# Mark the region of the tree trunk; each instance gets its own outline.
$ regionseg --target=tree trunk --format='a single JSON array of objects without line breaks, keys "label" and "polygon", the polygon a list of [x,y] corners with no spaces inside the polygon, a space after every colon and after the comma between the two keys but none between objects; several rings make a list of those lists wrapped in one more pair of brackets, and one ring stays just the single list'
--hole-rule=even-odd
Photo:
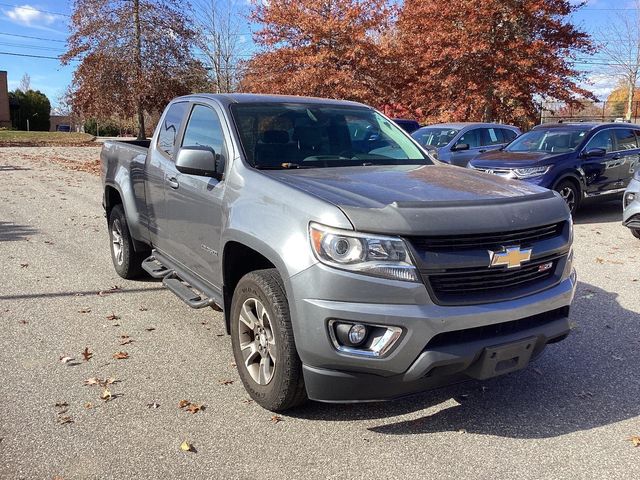
[{"label": "tree trunk", "polygon": [[146,139],[144,116],[144,111],[142,101],[142,93],[139,89],[143,86],[142,77],[143,73],[142,68],[142,59],[141,30],[139,10],[140,10],[139,0],[134,0],[133,3],[134,12],[133,13],[135,29],[135,45],[136,79],[136,93],[137,99],[136,103],[138,126],[137,140],[142,140]]},{"label": "tree trunk", "polygon": [[635,91],[635,81],[637,77],[637,74],[630,76],[628,84],[627,101],[627,105],[625,117],[626,121],[630,121],[632,116],[633,102],[634,95]]}]

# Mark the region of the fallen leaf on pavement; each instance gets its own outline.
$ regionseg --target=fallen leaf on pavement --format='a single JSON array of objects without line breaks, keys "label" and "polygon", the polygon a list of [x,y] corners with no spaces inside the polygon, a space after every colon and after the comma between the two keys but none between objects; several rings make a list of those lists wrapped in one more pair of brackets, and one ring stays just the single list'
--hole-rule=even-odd
[{"label": "fallen leaf on pavement", "polygon": [[134,340],[129,337],[130,336],[125,335],[121,336],[122,340],[121,339],[120,345],[125,345],[130,344],[134,342]]},{"label": "fallen leaf on pavement", "polygon": [[64,416],[60,416],[58,419],[58,423],[63,424],[73,423],[73,420],[71,416],[66,416],[66,415]]},{"label": "fallen leaf on pavement", "polygon": [[640,436],[634,436],[636,435],[632,436],[627,440],[631,441],[634,447],[639,447],[640,445]]},{"label": "fallen leaf on pavement", "polygon": [[106,319],[112,321],[121,319],[120,318],[120,316],[119,316],[114,313],[112,313],[106,317]]},{"label": "fallen leaf on pavement", "polygon": [[86,313],[90,313],[91,311],[91,309],[89,308],[82,308],[77,312],[80,313],[84,314]]},{"label": "fallen leaf on pavement", "polygon": [[144,329],[149,332],[154,331],[155,329],[155,327],[151,327]]},{"label": "fallen leaf on pavement", "polygon": [[234,381],[229,379],[224,379],[226,380],[220,380],[217,382],[221,385],[230,385],[234,383]]},{"label": "fallen leaf on pavement", "polygon": [[192,445],[185,440],[185,442],[184,440],[180,446],[180,449],[183,451],[188,452],[192,451],[193,448]]},{"label": "fallen leaf on pavement", "polygon": [[29,264],[27,263],[21,263],[20,266],[21,268],[25,268],[29,266]]},{"label": "fallen leaf on pavement", "polygon": [[93,408],[93,404],[91,402],[87,402],[88,403],[85,403],[84,407],[86,408],[84,409],[89,409]]},{"label": "fallen leaf on pavement", "polygon": [[150,408],[155,409],[159,408],[160,405],[158,403],[154,402],[147,404],[147,407]]},{"label": "fallen leaf on pavement", "polygon": [[206,408],[202,405],[199,405],[192,403],[186,407],[186,411],[187,411],[192,414],[194,414],[201,410],[203,410]]},{"label": "fallen leaf on pavement", "polygon": [[180,401],[178,404],[178,407],[182,409],[183,408],[191,404],[192,403],[188,400],[185,399],[181,400]]},{"label": "fallen leaf on pavement", "polygon": [[66,402],[59,402],[55,404],[55,407],[59,408],[63,408],[68,407],[68,403]]},{"label": "fallen leaf on pavement", "polygon": [[147,307],[141,306],[139,307],[139,311],[147,311],[148,309]]},{"label": "fallen leaf on pavement", "polygon": [[270,420],[273,423],[277,423],[282,421],[282,417],[277,415],[273,415]]},{"label": "fallen leaf on pavement", "polygon": [[123,351],[113,354],[113,358],[116,359],[120,360],[121,359],[127,359],[129,358],[129,354],[126,352]]},{"label": "fallen leaf on pavement", "polygon": [[242,400],[242,403],[247,404],[255,403],[254,402],[254,400],[250,399],[246,399]]},{"label": "fallen leaf on pavement", "polygon": [[67,356],[63,355],[59,357],[60,362],[64,364],[66,364],[74,360],[74,358],[69,356]]},{"label": "fallen leaf on pavement", "polygon": [[90,348],[86,347],[85,348],[82,353],[85,362],[86,362],[90,360],[92,358],[93,354],[89,349]]},{"label": "fallen leaf on pavement", "polygon": [[108,401],[112,399],[112,395],[109,389],[105,387],[103,390],[103,391],[100,398],[103,400]]},{"label": "fallen leaf on pavement", "polygon": [[604,263],[604,259],[599,257],[598,257],[595,259],[596,263],[602,264]]},{"label": "fallen leaf on pavement", "polygon": [[86,379],[84,382],[85,385],[89,386],[96,385],[100,385],[101,383],[102,382],[98,379],[94,377],[93,377]]}]

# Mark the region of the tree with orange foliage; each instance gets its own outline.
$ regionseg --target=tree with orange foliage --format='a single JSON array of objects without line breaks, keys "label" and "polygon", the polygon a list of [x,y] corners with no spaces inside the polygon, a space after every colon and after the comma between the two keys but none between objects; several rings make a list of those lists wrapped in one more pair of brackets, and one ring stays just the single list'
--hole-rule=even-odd
[{"label": "tree with orange foliage", "polygon": [[588,35],[570,23],[568,16],[579,7],[566,0],[406,0],[399,17],[398,26],[399,46],[403,51],[403,71],[408,79],[405,100],[414,111],[422,111],[424,116],[433,120],[501,121],[522,124],[535,121],[537,114],[536,98],[546,97],[572,104],[578,96],[593,98],[592,94],[578,85],[580,74],[571,64],[576,53],[588,54],[593,52],[593,46]]},{"label": "tree with orange foliage", "polygon": [[388,90],[383,78],[393,73],[384,63],[388,59],[385,43],[380,40],[393,16],[394,9],[384,0],[272,0],[265,2],[255,1],[250,19],[262,26],[254,36],[255,43],[263,49],[245,64],[245,73],[240,85],[243,91],[316,96],[357,100],[380,106],[385,102],[385,96]]}]

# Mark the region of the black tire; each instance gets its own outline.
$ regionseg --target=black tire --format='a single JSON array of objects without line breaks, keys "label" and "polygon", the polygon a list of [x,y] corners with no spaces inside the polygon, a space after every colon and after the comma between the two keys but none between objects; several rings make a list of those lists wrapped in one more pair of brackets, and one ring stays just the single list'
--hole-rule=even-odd
[{"label": "black tire", "polygon": [[580,190],[575,184],[575,183],[569,180],[563,180],[554,187],[554,190],[558,192],[563,198],[567,204],[572,215],[576,212],[579,206],[580,202]]},{"label": "black tire", "polygon": [[126,279],[132,279],[140,277],[144,271],[140,265],[149,252],[135,252],[122,204],[118,204],[112,208],[109,215],[108,224],[110,243],[111,256],[114,267],[119,276]]},{"label": "black tire", "polygon": [[[302,365],[295,346],[289,308],[282,280],[276,269],[265,269],[248,273],[239,282],[234,291],[231,308],[231,335],[233,352],[239,375],[246,390],[253,400],[267,410],[278,412],[288,410],[305,402],[307,397],[302,372]],[[270,376],[261,374],[264,360],[273,366]],[[253,328],[240,318],[242,311],[244,318],[255,313],[252,318]],[[260,304],[264,309],[266,316],[257,314]],[[260,332],[264,334],[264,344],[261,348]],[[256,359],[259,363],[256,370]]]},{"label": "black tire", "polygon": [[640,229],[631,229],[633,236],[639,239],[640,239]]}]

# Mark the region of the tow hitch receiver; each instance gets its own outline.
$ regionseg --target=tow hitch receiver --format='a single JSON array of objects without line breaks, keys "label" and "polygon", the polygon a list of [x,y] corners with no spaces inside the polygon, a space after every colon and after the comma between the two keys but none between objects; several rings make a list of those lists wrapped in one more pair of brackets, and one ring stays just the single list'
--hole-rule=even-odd
[{"label": "tow hitch receiver", "polygon": [[479,358],[469,369],[467,373],[472,377],[481,380],[512,372],[523,368],[527,366],[536,347],[538,337],[531,337],[523,340],[492,347],[486,347]]}]

